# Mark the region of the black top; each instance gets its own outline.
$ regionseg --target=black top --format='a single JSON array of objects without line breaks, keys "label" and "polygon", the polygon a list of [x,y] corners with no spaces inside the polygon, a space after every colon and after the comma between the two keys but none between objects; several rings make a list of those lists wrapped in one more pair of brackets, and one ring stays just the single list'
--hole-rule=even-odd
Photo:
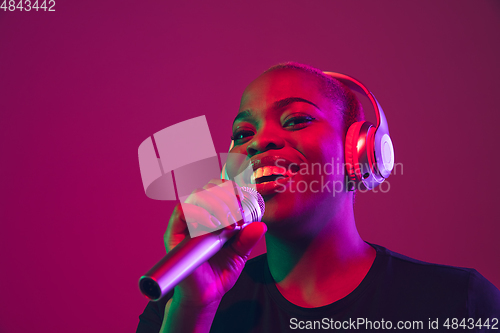
[{"label": "black top", "polygon": [[[377,250],[376,257],[368,273],[356,289],[345,297],[331,304],[315,308],[303,308],[288,301],[279,292],[269,271],[266,253],[248,261],[235,286],[223,297],[212,325],[211,332],[217,333],[228,332],[235,333],[257,332],[261,333],[292,332],[303,329],[309,332],[323,332],[327,330],[340,330],[383,331],[387,329],[413,329],[421,332],[430,331],[464,331],[464,327],[469,332],[494,332],[500,330],[500,291],[474,269],[462,268],[428,263],[416,260],[391,251],[378,245],[370,244]],[[162,323],[165,305],[171,294],[158,302],[149,302],[141,317],[137,332],[141,333],[158,332]]]}]

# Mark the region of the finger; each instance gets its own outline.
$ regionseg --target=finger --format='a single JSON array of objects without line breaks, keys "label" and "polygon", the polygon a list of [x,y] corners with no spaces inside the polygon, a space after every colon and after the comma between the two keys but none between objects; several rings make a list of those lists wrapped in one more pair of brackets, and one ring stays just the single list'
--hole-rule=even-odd
[{"label": "finger", "polygon": [[238,221],[242,219],[240,198],[236,197],[238,192],[234,192],[240,188],[233,187],[232,182],[227,182],[224,184],[216,185],[212,183],[207,184],[204,188],[221,199],[228,207],[230,211],[233,216],[235,221]]},{"label": "finger", "polygon": [[165,246],[167,253],[174,247],[179,243],[188,235],[188,231],[183,212],[181,204],[180,203],[176,205],[168,223],[167,228],[163,236]]},{"label": "finger", "polygon": [[266,232],[267,231],[267,227],[264,223],[260,222],[251,223],[235,236],[235,240],[231,243],[231,247],[236,254],[245,260],[247,260],[252,250]]},{"label": "finger", "polygon": [[[226,203],[209,189],[207,190],[205,190],[194,192],[185,200],[185,204],[186,203],[200,207],[206,210],[209,214],[213,216],[224,225],[229,225],[233,223],[228,222],[228,217],[232,215],[231,211]],[[188,216],[185,214],[186,218]]]},{"label": "finger", "polygon": [[230,180],[218,179],[212,179],[209,183],[217,185],[220,187],[227,189],[230,193],[234,193],[241,198],[242,198],[243,194],[241,189],[239,185],[235,182]]},{"label": "finger", "polygon": [[200,225],[210,229],[211,232],[215,230],[223,224],[213,216],[205,209],[196,205],[188,203],[182,203],[181,205],[183,209],[184,215],[186,225],[190,226],[194,226],[196,228],[197,225]]},{"label": "finger", "polygon": [[[164,240],[167,251],[169,251],[184,239],[189,234],[189,230],[194,230],[192,229],[208,232],[212,232],[222,225],[216,218],[212,216],[203,208],[193,205],[185,203],[181,203],[175,208],[164,236]],[[203,226],[204,228],[200,230]]]},{"label": "finger", "polygon": [[194,217],[189,219],[192,227],[196,228],[198,221],[202,223],[206,220],[202,217],[202,212],[195,212],[197,206],[191,207],[193,206],[188,204],[182,203],[178,203],[175,207],[173,212],[169,220],[166,232],[166,236],[171,236],[186,235],[188,234],[187,221],[186,223],[185,210],[189,217]]},{"label": "finger", "polygon": [[240,186],[235,182],[230,180],[221,180],[222,182],[219,186],[226,189],[231,193],[237,194],[236,195],[240,201],[241,201],[243,197],[243,193]]},{"label": "finger", "polygon": [[175,207],[173,212],[169,220],[166,232],[172,234],[182,234],[186,232],[186,228],[185,219],[182,207],[180,203],[178,203]]}]

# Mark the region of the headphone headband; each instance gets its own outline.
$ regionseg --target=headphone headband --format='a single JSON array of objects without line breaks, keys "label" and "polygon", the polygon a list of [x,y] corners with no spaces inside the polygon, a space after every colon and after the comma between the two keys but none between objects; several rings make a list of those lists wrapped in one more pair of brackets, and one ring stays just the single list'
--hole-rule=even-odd
[{"label": "headphone headband", "polygon": [[333,72],[322,72],[325,74],[338,80],[345,85],[350,89],[367,96],[371,103],[375,111],[376,115],[377,122],[376,129],[381,128],[388,134],[388,130],[387,121],[385,115],[382,108],[378,102],[373,94],[358,80],[350,76],[344,74]]}]

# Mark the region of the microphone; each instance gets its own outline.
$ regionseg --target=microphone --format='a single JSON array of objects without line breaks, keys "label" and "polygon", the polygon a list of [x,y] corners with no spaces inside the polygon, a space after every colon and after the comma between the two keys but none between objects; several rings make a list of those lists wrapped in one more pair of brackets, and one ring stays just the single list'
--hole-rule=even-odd
[{"label": "microphone", "polygon": [[265,204],[261,195],[254,189],[246,187],[241,187],[243,198],[241,198],[241,211],[243,219],[229,226],[219,230],[192,238],[186,238],[170,251],[152,268],[143,276],[139,280],[139,287],[142,293],[148,298],[153,301],[158,301],[177,285],[181,281],[188,276],[199,266],[208,260],[219,251],[226,242],[247,225],[255,221],[261,221],[263,215],[265,210]]}]

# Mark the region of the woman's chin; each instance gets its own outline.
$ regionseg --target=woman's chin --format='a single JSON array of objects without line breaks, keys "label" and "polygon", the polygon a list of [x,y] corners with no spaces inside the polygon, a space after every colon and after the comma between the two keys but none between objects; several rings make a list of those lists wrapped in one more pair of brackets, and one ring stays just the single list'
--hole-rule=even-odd
[{"label": "woman's chin", "polygon": [[303,224],[308,224],[310,219],[314,217],[317,213],[318,205],[331,207],[332,203],[332,196],[324,193],[302,192],[288,190],[281,193],[274,193],[263,196],[265,203],[265,213],[262,221],[266,223],[269,229],[283,229],[280,227],[301,230],[306,226]]},{"label": "woman's chin", "polygon": [[272,195],[264,196],[263,197],[265,201],[265,213],[262,221],[269,225],[268,226],[286,223],[287,225],[290,221],[302,216],[306,209],[305,205],[299,203],[304,202],[295,194],[283,192],[285,193],[276,193]]}]

